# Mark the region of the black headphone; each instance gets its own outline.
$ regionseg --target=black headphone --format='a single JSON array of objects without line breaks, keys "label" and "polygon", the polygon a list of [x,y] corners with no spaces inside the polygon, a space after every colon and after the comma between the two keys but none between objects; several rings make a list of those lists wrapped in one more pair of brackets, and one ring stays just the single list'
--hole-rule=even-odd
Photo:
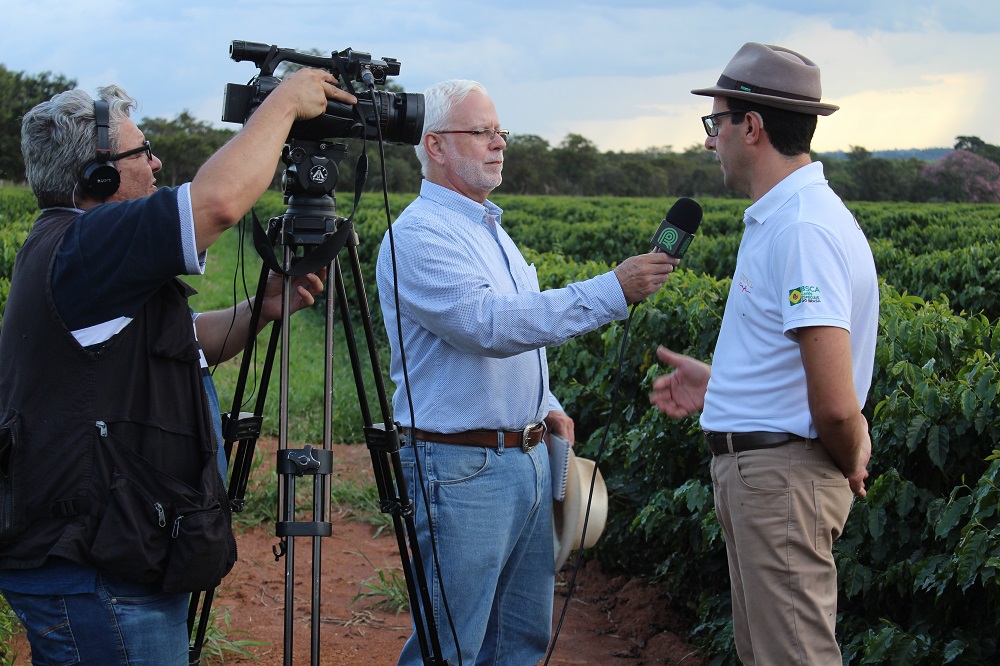
[{"label": "black headphone", "polygon": [[95,159],[91,161],[84,167],[80,182],[86,194],[93,199],[104,201],[116,193],[120,185],[120,172],[109,162],[111,155],[109,136],[110,132],[109,105],[107,101],[98,99],[94,103],[95,119],[97,127],[98,142]]}]

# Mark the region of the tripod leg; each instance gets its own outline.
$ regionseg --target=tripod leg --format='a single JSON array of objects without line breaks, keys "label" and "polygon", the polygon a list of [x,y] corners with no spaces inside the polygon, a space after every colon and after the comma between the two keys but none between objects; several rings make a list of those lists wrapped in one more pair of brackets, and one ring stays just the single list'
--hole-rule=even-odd
[{"label": "tripod leg", "polygon": [[379,404],[383,420],[381,424],[373,424],[368,404],[351,320],[346,306],[347,296],[339,262],[335,262],[338,299],[342,304],[341,313],[356,383],[359,402],[364,420],[366,439],[371,455],[376,484],[379,494],[382,511],[391,515],[397,540],[417,638],[425,664],[445,664],[433,615],[430,597],[413,518],[413,506],[409,499],[399,454],[399,434],[391,424],[391,412],[385,389],[380,362],[355,242],[347,245],[362,324],[365,332]]},{"label": "tripod leg", "polygon": [[[261,418],[268,379],[273,361],[276,341],[280,334],[280,329],[276,326],[272,328],[271,341],[265,361],[263,374],[265,378],[258,395],[257,409],[252,416],[239,412],[251,364],[258,322],[269,272],[265,266],[259,279],[250,321],[250,333],[245,345],[231,413],[223,415],[223,442],[218,443],[225,449],[227,461],[232,461],[232,472],[227,492],[232,510],[238,512],[242,510],[256,441],[260,433]],[[205,592],[203,602],[201,593],[193,593],[189,607],[188,633],[193,639],[189,649],[189,665],[195,666],[201,663],[201,655],[214,596],[214,589]],[[201,613],[197,612],[199,603],[202,603]],[[234,446],[238,441],[238,445],[234,455]],[[226,470],[221,470],[224,477]]]}]

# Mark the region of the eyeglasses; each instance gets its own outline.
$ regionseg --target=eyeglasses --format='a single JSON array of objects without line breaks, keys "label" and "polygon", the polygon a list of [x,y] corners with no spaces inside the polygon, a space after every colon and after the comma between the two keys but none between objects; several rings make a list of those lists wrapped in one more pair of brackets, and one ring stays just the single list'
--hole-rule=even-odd
[{"label": "eyeglasses", "polygon": [[719,130],[719,124],[715,121],[719,118],[729,115],[746,113],[746,111],[740,110],[729,110],[701,117],[705,131],[709,137],[714,137],[718,136]]},{"label": "eyeglasses", "polygon": [[135,155],[145,152],[148,160],[152,160],[152,155],[150,143],[148,140],[143,142],[143,144],[136,148],[119,153],[114,154],[109,157],[107,161],[113,162]]},{"label": "eyeglasses", "polygon": [[466,134],[478,137],[485,137],[488,142],[492,142],[494,138],[498,135],[506,141],[510,133],[509,130],[501,129],[502,130],[490,129],[481,129],[477,130],[449,130],[433,131],[433,133],[442,134]]}]

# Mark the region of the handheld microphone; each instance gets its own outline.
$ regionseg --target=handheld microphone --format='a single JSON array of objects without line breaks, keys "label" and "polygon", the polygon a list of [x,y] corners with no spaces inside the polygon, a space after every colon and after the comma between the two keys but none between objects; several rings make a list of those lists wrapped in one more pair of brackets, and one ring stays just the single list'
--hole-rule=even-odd
[{"label": "handheld microphone", "polygon": [[695,201],[689,198],[680,198],[670,208],[650,242],[654,247],[654,251],[664,252],[675,258],[682,258],[686,252],[702,219],[703,212],[701,206]]}]

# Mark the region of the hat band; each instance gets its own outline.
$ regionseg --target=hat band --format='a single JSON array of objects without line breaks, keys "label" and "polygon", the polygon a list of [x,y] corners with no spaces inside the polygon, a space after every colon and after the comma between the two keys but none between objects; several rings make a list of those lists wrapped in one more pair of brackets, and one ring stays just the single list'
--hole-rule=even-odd
[{"label": "hat band", "polygon": [[723,74],[718,81],[717,86],[727,89],[744,92],[791,99],[814,102],[820,102],[819,98],[807,96],[761,87],[745,82],[733,79]]}]

